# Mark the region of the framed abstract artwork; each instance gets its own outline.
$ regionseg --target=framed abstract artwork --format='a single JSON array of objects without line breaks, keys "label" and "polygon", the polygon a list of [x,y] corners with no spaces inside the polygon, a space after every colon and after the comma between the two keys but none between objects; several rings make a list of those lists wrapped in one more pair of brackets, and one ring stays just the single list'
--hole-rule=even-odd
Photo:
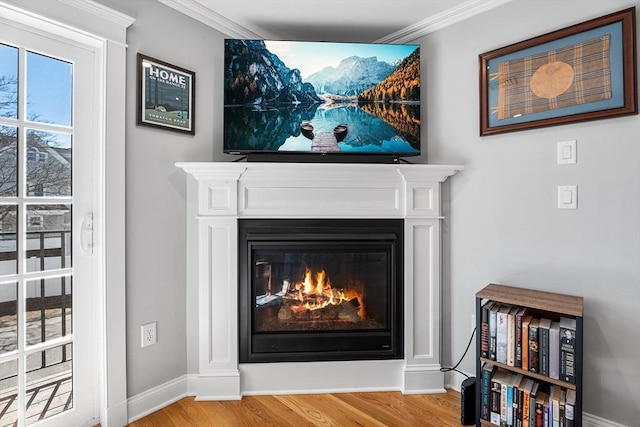
[{"label": "framed abstract artwork", "polygon": [[137,124],[193,134],[195,133],[195,73],[187,70],[138,53],[137,58],[138,90],[137,115]]},{"label": "framed abstract artwork", "polygon": [[480,104],[480,136],[634,114],[638,114],[635,18],[635,8],[630,8],[488,52],[479,55]]}]

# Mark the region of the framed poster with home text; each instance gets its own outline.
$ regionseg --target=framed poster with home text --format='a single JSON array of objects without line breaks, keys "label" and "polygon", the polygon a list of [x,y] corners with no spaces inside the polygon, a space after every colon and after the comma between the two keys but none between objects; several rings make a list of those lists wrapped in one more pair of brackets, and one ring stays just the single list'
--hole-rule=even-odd
[{"label": "framed poster with home text", "polygon": [[635,8],[630,8],[479,55],[480,105],[480,136],[638,113],[635,19]]},{"label": "framed poster with home text", "polygon": [[142,125],[195,134],[195,73],[139,53],[137,57],[138,86],[137,123]]}]

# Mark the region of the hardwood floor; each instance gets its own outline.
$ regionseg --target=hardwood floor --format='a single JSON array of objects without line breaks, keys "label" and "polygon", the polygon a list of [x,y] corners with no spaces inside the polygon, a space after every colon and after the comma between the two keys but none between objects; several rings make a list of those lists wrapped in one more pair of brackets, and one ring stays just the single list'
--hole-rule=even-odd
[{"label": "hardwood floor", "polygon": [[353,393],[310,395],[248,396],[239,401],[194,401],[194,397],[188,397],[132,423],[128,427],[207,427],[264,426],[291,427],[314,426],[332,426],[339,427],[362,426],[371,427],[394,426],[411,427],[415,426],[434,427],[460,426],[460,393],[448,389],[447,394],[411,395],[403,395],[399,392]]}]

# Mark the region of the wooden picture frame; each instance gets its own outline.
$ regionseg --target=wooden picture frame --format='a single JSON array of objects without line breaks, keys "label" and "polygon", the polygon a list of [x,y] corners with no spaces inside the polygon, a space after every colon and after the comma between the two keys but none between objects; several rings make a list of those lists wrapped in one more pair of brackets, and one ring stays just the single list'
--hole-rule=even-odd
[{"label": "wooden picture frame", "polygon": [[634,114],[638,114],[635,11],[633,7],[485,53],[479,55],[480,106],[480,136]]},{"label": "wooden picture frame", "polygon": [[148,56],[138,53],[137,58],[137,79],[138,85],[137,108],[137,124],[174,131],[183,132],[195,135],[195,73]]}]

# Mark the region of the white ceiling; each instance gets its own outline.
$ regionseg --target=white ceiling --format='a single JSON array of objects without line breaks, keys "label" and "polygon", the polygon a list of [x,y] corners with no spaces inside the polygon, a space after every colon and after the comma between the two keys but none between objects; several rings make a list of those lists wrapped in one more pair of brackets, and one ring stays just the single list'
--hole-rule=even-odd
[{"label": "white ceiling", "polygon": [[443,27],[511,1],[507,0],[157,0],[222,32],[229,37],[283,40],[308,40],[405,43]]}]

